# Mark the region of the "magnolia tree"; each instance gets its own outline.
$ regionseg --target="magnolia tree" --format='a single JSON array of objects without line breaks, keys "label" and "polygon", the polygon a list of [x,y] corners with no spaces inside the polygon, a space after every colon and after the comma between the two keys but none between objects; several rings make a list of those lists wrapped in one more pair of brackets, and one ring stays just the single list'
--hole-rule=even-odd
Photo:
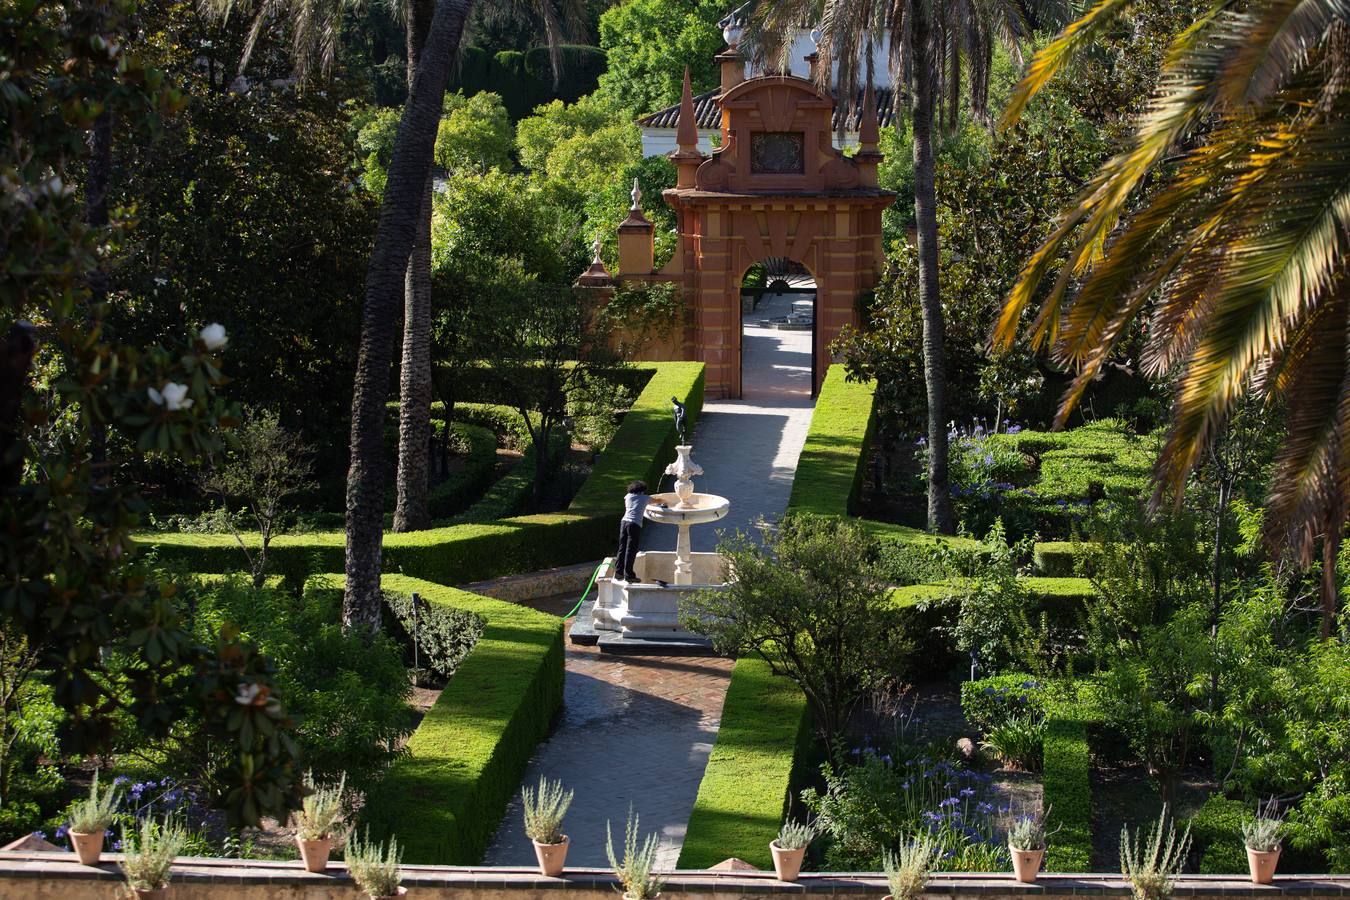
[{"label": "magnolia tree", "polygon": [[257,823],[264,814],[283,816],[304,793],[294,759],[290,721],[274,692],[271,665],[233,630],[221,629],[210,647],[195,641],[176,608],[174,590],[141,561],[131,536],[145,507],[135,485],[118,479],[126,464],[144,458],[188,460],[220,449],[221,432],[234,424],[235,411],[219,393],[227,335],[221,325],[207,325],[150,347],[122,345],[103,328],[108,306],[92,287],[131,225],[95,208],[102,200],[74,179],[88,173],[92,132],[111,140],[119,128],[152,130],[183,103],[160,73],[146,68],[129,52],[126,26],[137,9],[127,0],[85,7],[40,0],[22,0],[27,13],[3,21],[5,54],[0,55],[0,114],[13,138],[0,144],[0,357],[0,630],[34,656],[29,676],[45,679],[65,716],[61,741],[64,752],[91,753],[107,748],[116,720],[131,720],[148,736],[164,735],[189,707],[198,710],[210,738],[232,748],[215,772],[203,773],[235,823]]}]

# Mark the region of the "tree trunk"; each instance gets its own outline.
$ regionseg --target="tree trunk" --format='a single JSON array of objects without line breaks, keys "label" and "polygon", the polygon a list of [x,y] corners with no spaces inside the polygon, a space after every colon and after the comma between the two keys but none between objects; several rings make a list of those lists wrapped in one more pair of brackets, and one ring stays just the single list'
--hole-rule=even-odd
[{"label": "tree trunk", "polygon": [[946,408],[946,377],[943,344],[944,327],[939,290],[938,251],[933,133],[936,85],[942,60],[924,4],[913,4],[912,20],[914,53],[912,70],[914,83],[913,116],[915,179],[915,205],[919,275],[919,293],[923,325],[922,339],[928,410],[928,529],[942,533],[952,533],[953,525],[948,483],[948,438]]},{"label": "tree trunk", "polygon": [[1323,640],[1329,640],[1333,634],[1338,601],[1337,566],[1342,530],[1344,526],[1343,516],[1333,514],[1323,537],[1323,554],[1321,588],[1321,624],[1320,635]]},{"label": "tree trunk", "polygon": [[[392,528],[396,533],[429,528],[430,518],[427,503],[428,481],[428,454],[430,443],[430,408],[432,397],[430,353],[431,314],[431,247],[432,179],[428,168],[415,238],[405,277],[404,330],[400,379],[400,420],[397,477],[397,499]],[[406,34],[409,60],[408,77],[410,90],[424,49],[434,7],[429,0],[410,0],[406,14]]]},{"label": "tree trunk", "polygon": [[354,383],[350,465],[347,485],[345,581],[343,627],[378,629],[381,609],[380,580],[383,507],[383,453],[385,413],[398,312],[408,264],[415,241],[444,95],[472,0],[438,0],[423,54],[397,133],[367,278],[359,352]]}]

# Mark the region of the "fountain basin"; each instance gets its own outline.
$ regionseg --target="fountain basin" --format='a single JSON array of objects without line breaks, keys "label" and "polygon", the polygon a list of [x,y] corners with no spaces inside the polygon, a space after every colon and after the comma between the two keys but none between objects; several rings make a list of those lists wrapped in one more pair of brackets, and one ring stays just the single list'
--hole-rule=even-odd
[{"label": "fountain basin", "polygon": [[652,494],[653,499],[665,503],[665,507],[648,504],[644,512],[644,517],[653,522],[683,526],[688,526],[716,521],[725,517],[729,511],[730,501],[722,496],[694,492],[683,503],[675,492]]}]

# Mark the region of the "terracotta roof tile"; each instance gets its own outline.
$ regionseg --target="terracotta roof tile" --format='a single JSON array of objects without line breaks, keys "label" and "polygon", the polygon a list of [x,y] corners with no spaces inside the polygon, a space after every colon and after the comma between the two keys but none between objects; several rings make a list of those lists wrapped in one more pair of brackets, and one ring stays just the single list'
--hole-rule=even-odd
[{"label": "terracotta roof tile", "polygon": [[[720,111],[716,99],[719,91],[715,90],[696,95],[693,99],[698,128],[702,130],[715,130],[721,128]],[[846,132],[858,132],[864,98],[864,89],[859,88],[853,102],[845,109],[839,105],[835,107],[832,125],[835,131],[839,130],[841,115],[845,115],[844,128]],[[646,128],[662,128],[675,129],[678,123],[679,103],[648,114],[638,119],[637,125]],[[874,91],[879,129],[890,127],[894,120],[894,93],[892,88],[879,88]]]}]

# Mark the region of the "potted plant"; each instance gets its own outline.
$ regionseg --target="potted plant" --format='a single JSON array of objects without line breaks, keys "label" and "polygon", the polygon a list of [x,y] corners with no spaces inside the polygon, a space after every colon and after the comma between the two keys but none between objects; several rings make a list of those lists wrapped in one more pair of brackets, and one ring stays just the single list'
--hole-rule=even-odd
[{"label": "potted plant", "polygon": [[638,835],[639,819],[630,806],[625,835],[623,858],[619,860],[616,856],[609,825],[607,821],[607,855],[611,868],[621,885],[624,900],[654,900],[659,894],[665,880],[658,877],[652,871],[656,862],[657,843],[655,834],[649,834],[639,846]]},{"label": "potted plant", "polygon": [[917,900],[922,894],[941,854],[941,846],[930,834],[902,841],[894,854],[887,851],[883,853],[883,869],[886,876],[890,893],[887,897],[891,900]]},{"label": "potted plant", "polygon": [[1128,827],[1123,825],[1121,835],[1121,863],[1122,873],[1130,883],[1135,900],[1163,900],[1171,895],[1175,876],[1180,872],[1190,846],[1189,824],[1179,839],[1166,807],[1146,835],[1142,827],[1132,839]]},{"label": "potted plant", "polygon": [[306,776],[305,783],[310,792],[303,800],[302,809],[295,814],[296,840],[306,870],[313,873],[322,873],[326,871],[335,833],[335,828],[340,818],[345,785],[345,772],[336,786],[315,786],[311,773]]},{"label": "potted plant", "polygon": [[522,788],[522,801],[525,832],[532,840],[541,873],[548,877],[557,877],[563,872],[570,839],[561,830],[563,818],[573,800],[573,791],[564,789],[561,781],[550,781],[541,775],[537,791],[528,787]]},{"label": "potted plant", "polygon": [[1248,859],[1251,881],[1257,884],[1270,884],[1273,880],[1282,847],[1282,840],[1285,824],[1279,816],[1272,801],[1263,809],[1258,806],[1255,816],[1244,818],[1241,826]]},{"label": "potted plant", "polygon": [[807,847],[816,835],[816,827],[813,823],[796,822],[789,820],[782,827],[777,838],[769,843],[776,875],[780,881],[793,882],[797,880]]},{"label": "potted plant", "polygon": [[99,863],[106,833],[112,824],[115,817],[118,800],[116,786],[111,786],[104,792],[99,791],[99,774],[96,770],[92,781],[88,798],[74,802],[70,809],[70,821],[68,832],[72,847],[82,865],[94,865]]},{"label": "potted plant", "polygon": [[368,839],[362,840],[353,836],[347,844],[345,855],[349,873],[360,889],[373,900],[391,900],[406,894],[406,888],[402,887],[400,866],[401,852],[392,836],[386,849],[378,842],[373,842]]},{"label": "potted plant", "polygon": [[1034,883],[1042,866],[1047,845],[1045,823],[1050,811],[1048,807],[1043,813],[1020,816],[1013,821],[1008,830],[1008,844],[1016,880],[1023,883]]},{"label": "potted plant", "polygon": [[140,900],[158,900],[166,895],[174,859],[181,853],[187,842],[186,830],[180,825],[167,820],[161,823],[146,817],[132,830],[122,832],[123,857],[121,867],[131,894]]}]

